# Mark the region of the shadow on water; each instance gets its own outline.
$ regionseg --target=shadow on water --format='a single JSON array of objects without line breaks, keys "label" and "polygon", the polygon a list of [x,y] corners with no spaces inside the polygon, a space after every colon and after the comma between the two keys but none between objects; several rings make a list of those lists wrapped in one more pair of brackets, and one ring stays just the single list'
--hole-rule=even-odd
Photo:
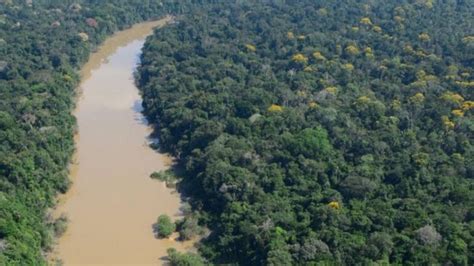
[{"label": "shadow on water", "polygon": [[143,113],[144,110],[142,104],[142,100],[136,100],[133,105],[132,108],[135,114],[134,120],[143,125],[149,126],[149,125],[148,121]]},{"label": "shadow on water", "polygon": [[163,265],[167,266],[171,265],[169,256],[163,256],[159,258],[159,259],[162,264]]},{"label": "shadow on water", "polygon": [[144,101],[140,100],[136,100],[133,105],[131,109],[133,110],[134,114],[134,120],[138,123],[145,126],[149,127],[153,131],[146,137],[145,141],[148,146],[152,149],[159,153],[167,153],[167,152],[160,148],[159,142],[159,138],[154,127],[148,121],[148,120],[143,112],[144,110],[142,103]]}]

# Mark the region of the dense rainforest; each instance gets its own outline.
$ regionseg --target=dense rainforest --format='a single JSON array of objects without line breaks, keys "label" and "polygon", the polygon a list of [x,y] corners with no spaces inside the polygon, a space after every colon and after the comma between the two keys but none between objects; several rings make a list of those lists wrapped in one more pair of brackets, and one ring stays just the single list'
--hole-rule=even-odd
[{"label": "dense rainforest", "polygon": [[137,75],[147,117],[155,124],[162,148],[177,156],[182,176],[179,186],[189,197],[200,225],[206,225],[212,232],[201,242],[200,253],[215,264],[269,265],[474,265],[474,148],[473,144],[474,72],[474,2],[469,0],[393,0],[389,1],[353,0],[275,0],[271,1],[197,1],[193,9],[184,11],[173,24],[158,30],[146,43]]},{"label": "dense rainforest", "polygon": [[[74,148],[75,121],[71,113],[79,77],[77,71],[100,42],[115,31],[144,20],[175,14],[176,22],[156,32],[147,42],[137,78],[143,95],[146,115],[154,123],[163,149],[177,156],[182,176],[179,188],[188,194],[198,222],[212,231],[200,246],[201,254],[211,263],[236,263],[245,265],[342,264],[473,265],[474,259],[473,124],[474,4],[471,0],[402,0],[398,1],[342,0],[181,1],[165,0],[0,0],[0,265],[45,265],[44,253],[50,250],[56,232],[61,231],[61,222],[51,218],[48,211],[54,204],[56,195],[68,189],[68,167]],[[172,252],[170,256],[179,261],[184,257]]]}]

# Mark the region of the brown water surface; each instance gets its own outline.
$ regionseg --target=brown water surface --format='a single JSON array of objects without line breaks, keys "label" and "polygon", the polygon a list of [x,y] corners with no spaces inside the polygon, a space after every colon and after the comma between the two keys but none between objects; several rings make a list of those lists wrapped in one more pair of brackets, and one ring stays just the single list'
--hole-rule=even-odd
[{"label": "brown water surface", "polygon": [[179,195],[166,188],[163,184],[148,177],[155,170],[167,169],[171,161],[168,156],[160,154],[149,148],[147,138],[150,133],[150,129],[141,113],[141,99],[133,81],[133,73],[146,36],[152,33],[154,27],[163,26],[170,18],[158,21],[139,24],[130,29],[118,33],[106,41],[97,52],[93,54],[81,73],[83,78],[80,88],[80,95],[75,113],[78,124],[78,134],[76,138],[77,153],[71,171],[71,178],[74,183],[69,192],[61,199],[56,213],[66,213],[70,220],[67,232],[59,240],[55,255],[67,265],[161,265],[160,257],[165,256],[167,248],[174,247],[181,251],[186,248],[183,244],[167,239],[159,240],[154,237],[152,226],[158,216],[163,213],[176,217],[180,206]]}]

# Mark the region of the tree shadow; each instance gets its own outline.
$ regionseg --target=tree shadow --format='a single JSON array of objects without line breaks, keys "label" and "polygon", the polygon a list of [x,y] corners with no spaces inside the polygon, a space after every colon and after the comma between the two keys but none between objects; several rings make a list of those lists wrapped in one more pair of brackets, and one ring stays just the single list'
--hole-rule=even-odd
[{"label": "tree shadow", "polygon": [[149,126],[150,126],[149,122],[144,113],[144,109],[142,103],[143,101],[140,99],[134,102],[131,108],[133,110],[134,114],[134,120],[140,124],[142,125]]},{"label": "tree shadow", "polygon": [[167,256],[163,256],[159,258],[160,265],[170,266],[171,264],[169,256],[165,255]]},{"label": "tree shadow", "polygon": [[153,223],[151,226],[152,231],[155,238],[155,239],[159,239],[159,240],[163,239],[163,238],[159,236],[157,228],[156,223]]}]

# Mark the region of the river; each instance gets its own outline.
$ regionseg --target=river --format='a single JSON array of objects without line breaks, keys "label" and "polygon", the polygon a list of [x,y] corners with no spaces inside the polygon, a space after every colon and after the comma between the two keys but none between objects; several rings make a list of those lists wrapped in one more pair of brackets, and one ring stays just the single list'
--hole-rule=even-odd
[{"label": "river", "polygon": [[73,185],[66,195],[60,198],[56,214],[65,213],[69,219],[68,229],[60,239],[53,255],[62,260],[65,265],[116,265],[120,264],[137,265],[160,265],[163,261],[159,259],[166,255],[166,251],[170,246],[182,251],[186,248],[183,244],[170,239],[159,240],[154,237],[152,225],[160,214],[167,214],[173,217],[179,214],[180,200],[178,193],[166,188],[164,184],[148,177],[152,172],[168,168],[171,158],[150,149],[148,137],[152,131],[141,113],[141,99],[133,80],[133,73],[146,37],[151,34],[154,27],[162,26],[171,18],[167,18],[159,21],[143,23],[116,34],[106,40],[97,52],[91,55],[89,62],[81,70],[82,80],[75,115],[77,119],[78,130],[74,163],[71,168],[71,178]]}]

